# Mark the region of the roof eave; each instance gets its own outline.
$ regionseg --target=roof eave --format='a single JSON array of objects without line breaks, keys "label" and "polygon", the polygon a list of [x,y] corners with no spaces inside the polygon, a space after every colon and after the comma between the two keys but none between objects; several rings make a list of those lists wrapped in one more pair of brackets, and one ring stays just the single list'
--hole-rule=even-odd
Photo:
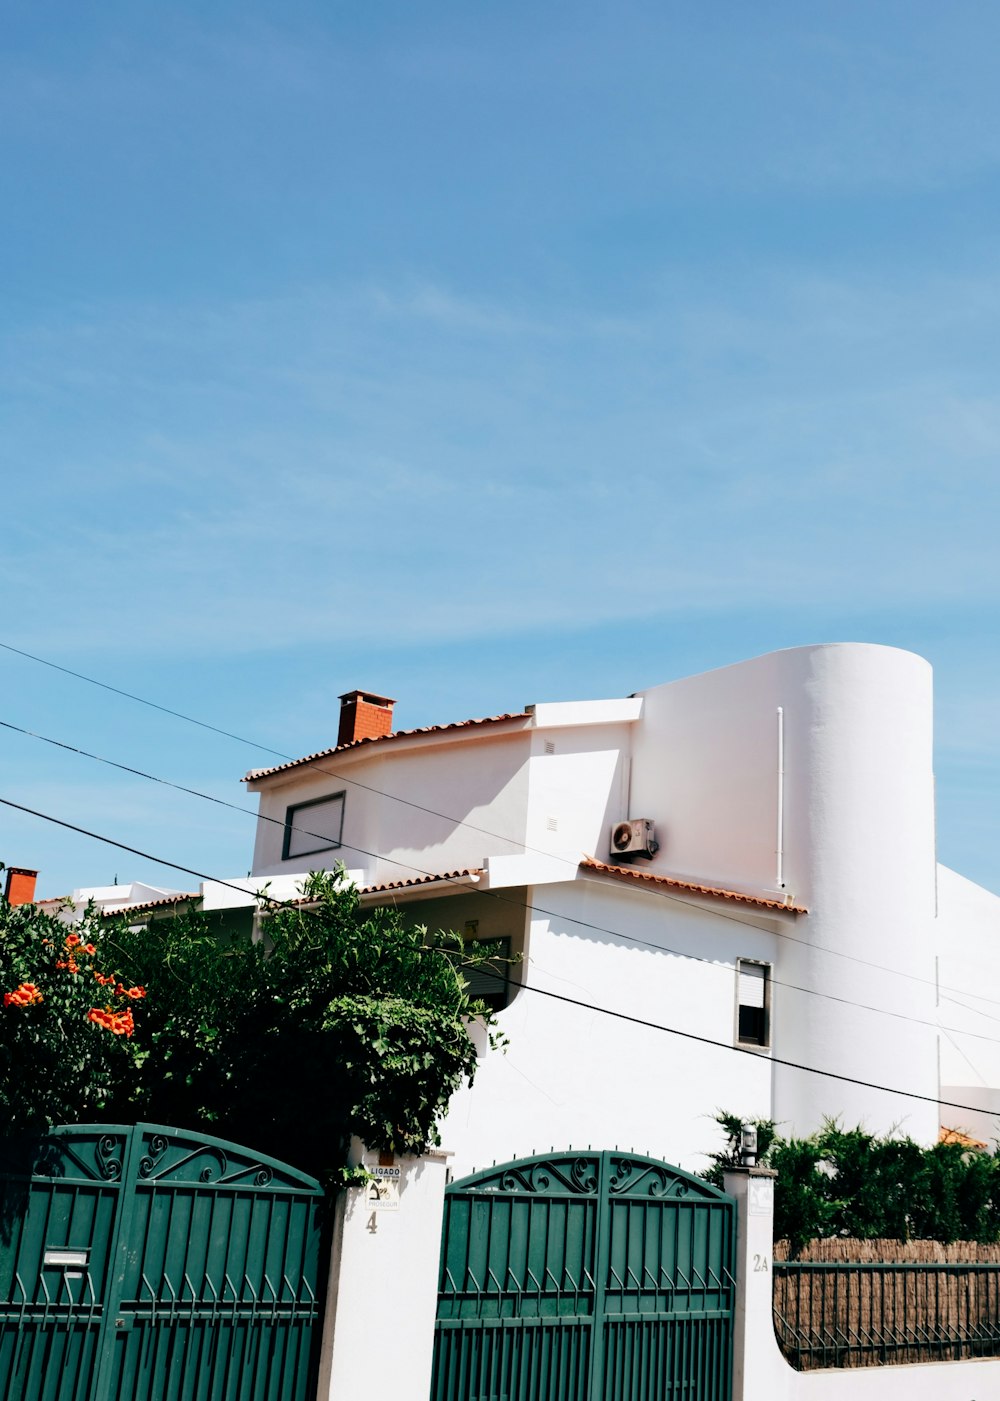
[{"label": "roof eave", "polygon": [[429,748],[443,743],[466,742],[526,731],[530,728],[531,716],[526,712],[400,731],[355,741],[269,768],[249,771],[242,780],[252,793],[275,781],[280,781],[292,771],[310,768],[325,772],[324,765],[334,759],[339,763],[360,753],[369,754],[373,749],[382,750],[385,746],[402,744],[407,748],[420,747]]}]

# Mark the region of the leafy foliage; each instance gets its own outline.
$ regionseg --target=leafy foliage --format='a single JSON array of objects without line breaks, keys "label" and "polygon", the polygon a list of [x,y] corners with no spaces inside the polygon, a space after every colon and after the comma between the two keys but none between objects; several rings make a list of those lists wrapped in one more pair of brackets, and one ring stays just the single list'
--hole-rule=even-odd
[{"label": "leafy foliage", "polygon": [[[857,1239],[929,1239],[945,1242],[964,1240],[991,1243],[1000,1239],[1000,1151],[967,1150],[957,1143],[939,1143],[925,1149],[907,1137],[871,1135],[859,1127],[847,1131],[830,1119],[815,1135],[800,1139],[779,1137],[772,1121],[757,1121],[760,1165],[775,1169],[775,1238],[789,1240],[793,1256],[810,1240],[835,1236]],[[713,1166],[703,1175],[720,1187],[725,1169],[739,1164],[740,1118],[721,1111],[715,1118],[727,1136],[726,1147],[711,1155]]]},{"label": "leafy foliage", "polygon": [[[4,1084],[42,1087],[35,1095],[12,1089],[0,1104],[3,1129],[24,1124],[27,1104],[33,1109],[32,1125],[65,1121],[134,1119],[205,1129],[329,1177],[343,1164],[351,1134],[375,1147],[419,1154],[439,1141],[438,1124],[455,1089],[476,1073],[477,1057],[468,1024],[477,1017],[495,1035],[495,1019],[484,1003],[468,996],[463,969],[495,958],[495,951],[466,949],[459,935],[438,933],[430,943],[425,929],[409,927],[391,906],[362,912],[356,891],[337,874],[318,873],[308,879],[305,905],[265,907],[262,938],[221,937],[200,914],[161,919],[137,930],[123,919],[98,921],[92,912],[85,917],[86,929],[106,957],[149,993],[142,1006],[141,1027],[131,1039],[110,1035],[86,1020],[86,1010],[72,983],[57,995],[55,983],[41,1004],[15,1009],[32,1030],[22,1034],[8,1009],[4,1014]],[[9,980],[37,973],[42,937],[65,940],[67,928],[29,906],[4,909],[3,920],[20,930],[19,960],[6,947],[0,968]]]},{"label": "leafy foliage", "polygon": [[120,1100],[125,1086],[135,1083],[145,1053],[132,1033],[145,991],[122,977],[94,909],[88,909],[74,930],[32,905],[11,906],[0,900],[0,984],[4,1005],[0,1013],[0,1130],[7,1135],[39,1130],[57,1122],[103,1120],[112,1102]]}]

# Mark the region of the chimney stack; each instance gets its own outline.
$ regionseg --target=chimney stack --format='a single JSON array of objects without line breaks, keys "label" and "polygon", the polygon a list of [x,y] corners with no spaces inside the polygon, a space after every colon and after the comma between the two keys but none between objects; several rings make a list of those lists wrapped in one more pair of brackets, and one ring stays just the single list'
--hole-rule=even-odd
[{"label": "chimney stack", "polygon": [[10,905],[17,905],[28,904],[34,901],[36,883],[38,874],[36,870],[14,867],[6,867],[5,898]]},{"label": "chimney stack", "polygon": [[372,693],[356,690],[340,696],[341,706],[339,730],[337,743],[338,747],[364,739],[381,737],[392,733],[392,711],[395,701]]}]

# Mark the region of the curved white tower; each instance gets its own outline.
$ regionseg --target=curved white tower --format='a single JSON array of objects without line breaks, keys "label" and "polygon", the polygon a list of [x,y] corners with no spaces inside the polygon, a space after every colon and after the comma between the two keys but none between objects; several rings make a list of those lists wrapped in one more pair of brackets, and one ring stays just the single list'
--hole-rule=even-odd
[{"label": "curved white tower", "polygon": [[923,659],[898,649],[868,644],[833,644],[789,649],[645,691],[642,727],[633,747],[631,812],[654,815],[664,844],[649,868],[755,893],[783,891],[810,912],[780,926],[773,941],[772,1056],[928,1097],[930,1102],[773,1065],[773,1115],[794,1133],[805,1133],[829,1116],[882,1133],[895,1126],[925,1143],[937,1137],[937,1067],[932,943],[935,875],[931,668]]},{"label": "curved white tower", "polygon": [[799,920],[794,937],[781,940],[776,978],[812,991],[812,995],[774,988],[775,1051],[780,1056],[856,1079],[928,1096],[930,1103],[775,1066],[774,1117],[793,1122],[799,1132],[830,1114],[882,1133],[896,1126],[919,1141],[934,1142],[938,1129],[933,943],[935,868],[931,667],[912,653],[874,645],[842,644],[796,650],[769,658],[781,675],[785,738],[785,881],[811,913]]}]

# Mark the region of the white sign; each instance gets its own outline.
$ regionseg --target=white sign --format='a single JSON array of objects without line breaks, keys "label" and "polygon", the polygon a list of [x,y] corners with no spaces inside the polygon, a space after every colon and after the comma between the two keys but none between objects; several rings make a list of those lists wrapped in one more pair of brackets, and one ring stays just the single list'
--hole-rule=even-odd
[{"label": "white sign", "polygon": [[[369,1183],[367,1189],[367,1207],[373,1211],[398,1211],[400,1203],[399,1194],[399,1169],[384,1169],[374,1168],[375,1180]],[[379,1174],[394,1174],[394,1176]]]},{"label": "white sign", "polygon": [[773,1210],[773,1178],[751,1178],[749,1184],[749,1215],[769,1215]]}]

